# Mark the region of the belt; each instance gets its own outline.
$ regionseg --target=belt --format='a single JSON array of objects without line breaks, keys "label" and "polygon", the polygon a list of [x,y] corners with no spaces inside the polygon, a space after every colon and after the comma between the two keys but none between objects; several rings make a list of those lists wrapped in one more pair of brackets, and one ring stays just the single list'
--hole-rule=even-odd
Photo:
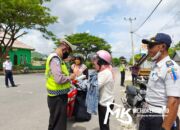
[{"label": "belt", "polygon": [[11,70],[5,70],[5,73],[9,73],[13,71]]},{"label": "belt", "polygon": [[166,106],[157,106],[147,103],[149,111],[154,112],[152,113],[164,114],[166,111]]}]

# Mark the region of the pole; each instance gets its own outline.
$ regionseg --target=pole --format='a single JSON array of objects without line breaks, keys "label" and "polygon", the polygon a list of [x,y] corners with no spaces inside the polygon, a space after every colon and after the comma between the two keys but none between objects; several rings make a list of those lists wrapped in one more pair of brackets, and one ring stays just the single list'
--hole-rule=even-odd
[{"label": "pole", "polygon": [[130,33],[131,39],[132,53],[132,64],[134,65],[135,62],[134,57],[134,49],[133,36],[133,30],[132,23],[135,19],[136,21],[136,18],[133,18],[129,17],[131,18],[126,19],[128,18],[124,18],[124,20],[128,20],[130,23]]}]

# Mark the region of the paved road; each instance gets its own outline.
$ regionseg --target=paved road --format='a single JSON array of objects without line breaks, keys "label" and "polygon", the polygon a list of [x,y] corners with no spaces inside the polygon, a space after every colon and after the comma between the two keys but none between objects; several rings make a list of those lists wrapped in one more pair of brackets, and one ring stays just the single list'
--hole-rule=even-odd
[{"label": "paved road", "polygon": [[[14,78],[15,79],[15,83],[19,85],[18,87],[10,88],[5,88],[4,83],[4,77],[0,75],[0,130],[47,130],[48,120],[49,114],[47,106],[47,102],[46,99],[47,99],[45,87],[45,81],[44,74],[28,74],[26,75],[15,75]],[[98,117],[94,114],[91,121],[82,123],[75,123],[72,121],[68,121],[68,129],[66,130],[99,130],[98,121]],[[117,104],[121,104],[121,100],[120,100],[124,95],[124,88],[119,86],[120,79],[118,70],[116,68],[115,70],[116,74],[115,75],[116,79],[115,86],[115,93],[116,99],[115,99]],[[124,125],[118,121],[117,121],[115,117],[111,116],[110,127],[111,125],[111,130],[134,130],[135,125]],[[130,80],[130,76],[129,73],[126,79]]]},{"label": "paved road", "polygon": [[[14,77],[15,83],[19,85],[18,87],[9,88],[5,88],[4,81],[4,77],[0,75],[0,130],[45,130],[47,129],[49,113],[48,111],[46,98],[47,99],[46,93],[45,86],[44,87],[45,81],[44,74],[28,74],[26,75],[15,75]],[[68,121],[68,130],[97,130],[99,129],[98,124],[98,117],[94,114],[91,121],[82,123],[75,123],[71,121]],[[116,102],[120,102],[120,95],[123,91],[119,85],[119,73],[116,73],[116,81],[117,79],[116,86]],[[112,116],[111,123],[111,129],[114,130],[119,129],[119,127],[120,123],[113,117]]]},{"label": "paved road", "polygon": [[42,74],[31,74],[27,75],[18,75],[14,76],[15,82],[20,86],[11,88],[5,88],[4,84],[3,86],[4,81],[2,75],[0,78],[0,129],[3,130],[45,130],[47,129],[48,117],[48,111],[46,103],[46,92],[44,88],[44,82],[45,84],[44,75]]}]

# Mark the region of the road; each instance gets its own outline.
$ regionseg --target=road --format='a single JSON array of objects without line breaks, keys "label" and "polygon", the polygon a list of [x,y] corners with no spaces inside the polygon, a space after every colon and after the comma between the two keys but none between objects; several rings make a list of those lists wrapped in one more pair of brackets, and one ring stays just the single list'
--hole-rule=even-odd
[{"label": "road", "polygon": [[[18,84],[18,87],[5,88],[4,81],[4,77],[0,75],[0,130],[47,130],[49,114],[47,104],[47,95],[45,87],[45,78],[44,74],[29,74],[25,75],[15,75],[14,78],[15,83]],[[89,122],[77,123],[74,122],[70,120],[68,122],[68,126],[67,130],[99,130],[98,121],[98,116],[94,115],[93,115],[91,120]],[[125,89],[119,85],[120,79],[119,73],[117,69],[115,69],[115,82],[115,101],[117,104],[121,104],[121,97],[124,97],[124,93]],[[135,130],[135,125],[125,125],[118,121],[117,120],[114,116],[111,116],[110,123],[111,130]],[[129,72],[126,76],[126,80],[130,80],[130,75]]]}]

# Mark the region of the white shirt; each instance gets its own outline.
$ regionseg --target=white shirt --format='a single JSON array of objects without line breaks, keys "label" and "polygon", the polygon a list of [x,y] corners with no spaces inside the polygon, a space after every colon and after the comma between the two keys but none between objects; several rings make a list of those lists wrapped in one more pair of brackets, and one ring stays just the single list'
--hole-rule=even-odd
[{"label": "white shirt", "polygon": [[114,81],[112,72],[108,69],[106,69],[98,73],[98,80],[99,92],[100,98],[99,102],[102,106],[106,106],[107,102],[111,102],[111,104],[114,100]]},{"label": "white shirt", "polygon": [[147,88],[146,101],[151,104],[153,105],[160,106],[166,106],[167,104],[168,96],[179,97],[180,97],[180,68],[178,64],[172,60],[171,60],[169,56],[167,56],[152,67],[152,71],[151,71],[149,79]]},{"label": "white shirt", "polygon": [[10,61],[5,60],[7,61],[3,62],[3,68],[6,70],[12,70],[12,62]]}]

